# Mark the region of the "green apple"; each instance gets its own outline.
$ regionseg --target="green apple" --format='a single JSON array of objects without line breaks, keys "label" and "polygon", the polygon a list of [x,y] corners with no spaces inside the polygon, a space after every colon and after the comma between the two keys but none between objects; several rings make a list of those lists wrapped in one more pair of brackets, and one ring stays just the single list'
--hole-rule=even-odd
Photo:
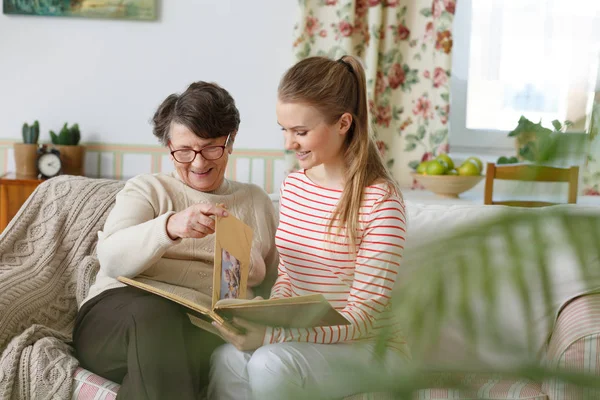
[{"label": "green apple", "polygon": [[459,175],[458,171],[455,169],[453,169],[449,171],[448,170],[447,175]]},{"label": "green apple", "polygon": [[508,164],[510,163],[509,159],[505,156],[500,156],[502,157],[499,157],[496,163],[497,164],[499,165]]},{"label": "green apple", "polygon": [[444,165],[440,162],[436,160],[431,160],[427,166],[426,170],[426,174],[429,175],[443,175],[446,173],[446,169]]},{"label": "green apple", "polygon": [[457,167],[457,171],[460,176],[476,176],[480,175],[480,171],[479,168],[476,163],[467,161],[465,161],[458,169]]},{"label": "green apple", "polygon": [[429,163],[429,161],[424,161],[420,163],[417,168],[416,171],[418,174],[425,174],[426,172],[427,167]]},{"label": "green apple", "polygon": [[437,160],[441,162],[443,161],[447,166],[447,170],[451,170],[454,169],[454,163],[452,159],[447,154],[443,153],[436,157],[436,161]]},{"label": "green apple", "polygon": [[479,170],[479,172],[480,174],[483,170],[483,163],[479,158],[475,157],[470,157],[466,159],[465,162],[470,162],[476,164]]}]

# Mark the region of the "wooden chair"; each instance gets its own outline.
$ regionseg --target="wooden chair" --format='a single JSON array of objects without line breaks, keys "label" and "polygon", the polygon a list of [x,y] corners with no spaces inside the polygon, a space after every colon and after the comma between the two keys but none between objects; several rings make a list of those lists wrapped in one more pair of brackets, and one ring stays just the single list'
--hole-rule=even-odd
[{"label": "wooden chair", "polygon": [[538,201],[493,201],[493,185],[495,179],[502,180],[528,181],[543,182],[567,182],[569,186],[568,195],[568,203],[573,204],[577,202],[578,181],[579,167],[575,166],[568,168],[562,168],[522,164],[497,166],[493,163],[487,164],[484,198],[484,204],[489,205],[493,204],[524,207],[540,207],[554,205],[558,203]]}]

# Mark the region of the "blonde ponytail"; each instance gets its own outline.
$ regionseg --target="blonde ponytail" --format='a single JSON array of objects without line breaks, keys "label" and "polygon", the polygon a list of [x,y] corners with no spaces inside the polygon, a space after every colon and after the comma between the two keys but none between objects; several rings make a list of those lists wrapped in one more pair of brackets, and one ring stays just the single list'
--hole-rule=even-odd
[{"label": "blonde ponytail", "polygon": [[325,116],[329,123],[334,123],[343,113],[350,113],[354,121],[346,136],[345,149],[345,159],[346,167],[345,184],[341,198],[329,222],[328,230],[331,234],[334,220],[339,220],[339,226],[344,228],[348,243],[352,252],[356,252],[357,233],[359,229],[359,214],[366,187],[376,183],[386,184],[389,194],[401,195],[397,185],[387,169],[369,131],[369,121],[366,82],[364,69],[359,60],[352,56],[345,56],[336,61],[321,57],[312,57],[301,61],[291,68],[283,77],[279,87],[279,99],[284,102],[299,102],[311,104]]}]

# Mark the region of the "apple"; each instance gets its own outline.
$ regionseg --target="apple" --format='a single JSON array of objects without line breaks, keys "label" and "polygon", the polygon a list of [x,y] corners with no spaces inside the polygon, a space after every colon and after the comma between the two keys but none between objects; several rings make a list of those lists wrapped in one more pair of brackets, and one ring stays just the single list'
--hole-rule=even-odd
[{"label": "apple", "polygon": [[505,157],[507,156],[502,156],[500,157],[499,157],[496,163],[498,165],[508,164],[510,163],[509,158]]},{"label": "apple", "polygon": [[481,172],[478,166],[475,162],[465,161],[458,169],[457,167],[457,171],[460,176],[477,176],[481,174]]},{"label": "apple", "polygon": [[416,171],[418,174],[425,174],[426,172],[427,167],[430,161],[424,161],[420,163],[417,168]]},{"label": "apple", "polygon": [[446,169],[444,165],[440,162],[436,160],[431,160],[427,166],[426,170],[426,174],[429,175],[443,175],[446,173]]},{"label": "apple", "polygon": [[436,160],[440,161],[443,165],[445,163],[447,167],[447,170],[451,170],[454,169],[454,163],[452,159],[447,155],[449,154],[442,153],[436,157]]},{"label": "apple", "polygon": [[478,158],[473,156],[466,159],[465,162],[470,162],[476,164],[479,170],[479,172],[480,174],[483,170],[483,164],[481,160]]}]

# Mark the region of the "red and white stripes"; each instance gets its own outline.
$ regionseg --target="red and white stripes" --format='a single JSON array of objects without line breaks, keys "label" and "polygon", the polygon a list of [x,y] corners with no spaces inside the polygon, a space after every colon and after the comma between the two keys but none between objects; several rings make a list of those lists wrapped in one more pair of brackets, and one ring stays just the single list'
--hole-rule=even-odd
[{"label": "red and white stripes", "polygon": [[320,293],[350,321],[351,325],[302,329],[268,328],[266,343],[301,341],[316,343],[331,343],[372,340],[385,328],[391,336],[389,346],[409,354],[398,323],[390,312],[391,306],[391,294],[400,268],[406,233],[406,214],[403,201],[396,196],[388,194],[385,185],[374,185],[366,188],[360,211],[356,247],[356,254],[352,252],[343,232],[338,231],[339,224],[334,220],[332,232],[328,232],[327,227],[333,212],[341,196],[341,191],[321,187],[312,182],[302,171],[289,174],[282,186],[280,201],[280,222],[276,237],[276,242],[280,255],[279,275],[271,295],[272,298],[287,297]]}]

